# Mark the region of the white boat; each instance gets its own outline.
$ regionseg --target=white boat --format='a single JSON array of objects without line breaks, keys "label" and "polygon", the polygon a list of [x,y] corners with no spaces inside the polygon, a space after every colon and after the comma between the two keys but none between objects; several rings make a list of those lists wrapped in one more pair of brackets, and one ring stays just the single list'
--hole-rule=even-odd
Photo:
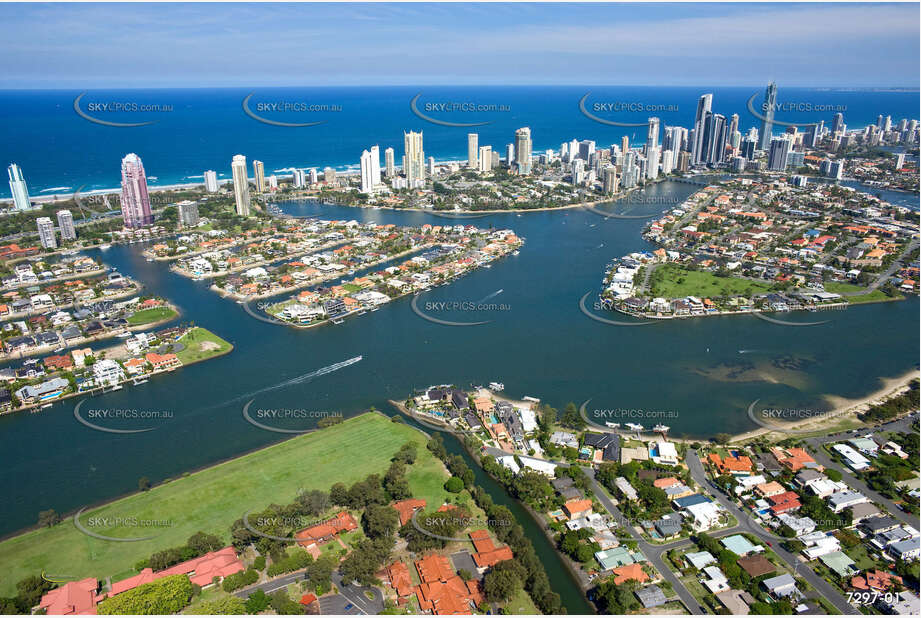
[{"label": "white boat", "polygon": [[42,404],[41,409],[45,409],[50,408],[54,405],[51,403],[47,403],[43,405]]},{"label": "white boat", "polygon": [[100,244],[99,249],[103,250],[107,250],[111,248],[111,244],[105,243],[101,245]]},{"label": "white boat", "polygon": [[654,426],[653,431],[658,432],[665,433],[669,431],[670,427],[662,424],[658,424]]},{"label": "white boat", "polygon": [[334,319],[330,321],[333,322],[331,323],[338,325],[343,323],[343,320],[341,319]]},{"label": "white boat", "polygon": [[121,338],[127,338],[131,336],[131,333],[125,332],[124,333],[120,333],[116,334],[116,337]]},{"label": "white boat", "polygon": [[109,392],[113,392],[122,390],[123,388],[121,385],[117,384],[113,386]]},{"label": "white boat", "polygon": [[626,423],[626,427],[632,431],[636,431],[639,432],[644,430],[644,426],[641,424],[630,423]]},{"label": "white boat", "polygon": [[620,428],[621,424],[620,423],[606,422],[605,421],[605,425],[610,428],[615,429],[616,429]]},{"label": "white boat", "polygon": [[374,312],[378,310],[379,308],[379,306],[375,306],[375,307],[371,309],[371,312]]},{"label": "white boat", "polygon": [[513,257],[514,256],[518,256],[520,252],[517,250],[516,250],[512,252]]},{"label": "white boat", "polygon": [[490,382],[488,386],[490,390],[491,390],[495,392],[500,392],[504,390],[504,384],[502,383],[494,382]]},{"label": "white boat", "polygon": [[134,385],[138,385],[143,384],[148,382],[148,378],[136,378],[132,381]]},{"label": "white boat", "polygon": [[491,268],[491,264],[487,264],[489,263],[483,265],[484,268]]}]

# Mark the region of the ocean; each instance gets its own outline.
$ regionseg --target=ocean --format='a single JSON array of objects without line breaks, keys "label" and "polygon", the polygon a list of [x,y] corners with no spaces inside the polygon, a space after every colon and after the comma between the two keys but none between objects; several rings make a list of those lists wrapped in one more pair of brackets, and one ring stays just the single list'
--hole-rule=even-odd
[{"label": "ocean", "polygon": [[[625,134],[633,143],[646,140],[645,127],[611,126],[588,118],[579,108],[584,96],[586,111],[606,120],[642,125],[650,115],[659,117],[662,125],[692,126],[699,95],[713,92],[713,111],[729,116],[738,112],[742,133],[762,123],[745,105],[753,94],[755,111],[760,109],[764,88],[652,87],[338,87],[334,88],[89,90],[77,104],[84,115],[109,123],[150,123],[143,126],[123,127],[98,124],[78,114],[73,106],[81,90],[0,90],[0,163],[17,163],[22,168],[32,197],[69,194],[82,185],[84,192],[119,187],[121,158],[130,151],[141,156],[152,186],[202,182],[203,170],[215,169],[221,178],[229,178],[231,157],[239,153],[264,162],[267,174],[289,172],[294,167],[357,169],[361,151],[377,143],[382,151],[393,146],[398,167],[403,153],[402,131],[423,130],[425,153],[439,161],[467,158],[467,132],[479,133],[479,145],[491,145],[503,156],[518,127],[531,127],[534,153],[558,147],[571,139],[594,139],[600,147],[618,143]],[[827,127],[838,109],[851,129],[875,122],[879,114],[892,116],[893,122],[918,116],[918,91],[784,88],[780,83],[776,121],[797,123],[824,120]],[[416,110],[435,121],[457,123],[489,123],[474,127],[437,125],[414,114],[410,104],[417,95]],[[268,124],[246,114],[242,102],[251,94],[247,104],[253,114],[271,122],[320,124],[293,127]],[[0,183],[0,197],[11,197],[7,183]],[[160,111],[143,111],[146,105]],[[777,123],[775,134],[785,129]]]}]

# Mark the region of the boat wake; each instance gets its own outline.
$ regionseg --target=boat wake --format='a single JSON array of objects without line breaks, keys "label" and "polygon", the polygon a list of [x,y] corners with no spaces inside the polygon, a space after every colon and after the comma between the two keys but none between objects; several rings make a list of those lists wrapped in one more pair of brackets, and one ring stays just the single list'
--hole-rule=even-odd
[{"label": "boat wake", "polygon": [[477,304],[480,304],[503,293],[504,289],[500,289],[484,297],[478,301],[477,300]]},{"label": "boat wake", "polygon": [[221,407],[235,402],[252,398],[258,395],[286,388],[292,386],[309,382],[315,378],[329,374],[359,362],[363,359],[363,356],[357,356],[341,362],[333,364],[305,374],[281,382],[274,385],[251,391],[205,409],[211,409]]}]

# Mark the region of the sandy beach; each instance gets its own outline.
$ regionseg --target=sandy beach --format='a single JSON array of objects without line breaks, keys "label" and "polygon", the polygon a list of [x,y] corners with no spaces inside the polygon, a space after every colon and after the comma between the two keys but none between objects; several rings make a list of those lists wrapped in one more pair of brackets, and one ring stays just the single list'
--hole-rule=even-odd
[{"label": "sandy beach", "polygon": [[[826,395],[825,399],[833,406],[832,410],[819,417],[782,425],[784,428],[798,431],[813,431],[818,432],[831,430],[837,426],[847,423],[856,428],[864,424],[858,419],[858,414],[865,412],[873,406],[885,402],[906,392],[911,381],[919,378],[919,372],[913,369],[898,377],[883,379],[883,386],[865,397],[856,399],[849,399],[835,395]],[[782,439],[789,436],[780,429],[761,428],[733,436],[730,442],[744,442],[759,437],[766,437],[770,439]]]}]

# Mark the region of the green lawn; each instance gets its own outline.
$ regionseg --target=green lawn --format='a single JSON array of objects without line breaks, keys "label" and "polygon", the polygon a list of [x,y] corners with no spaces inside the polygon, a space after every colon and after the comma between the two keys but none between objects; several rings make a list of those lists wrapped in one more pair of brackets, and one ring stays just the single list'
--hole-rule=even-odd
[{"label": "green lawn", "polygon": [[183,364],[189,364],[224,354],[232,350],[233,346],[213,333],[201,327],[195,327],[178,340],[185,348],[178,352],[177,356]]},{"label": "green lawn", "polygon": [[146,309],[136,312],[126,319],[130,325],[140,325],[163,321],[174,318],[179,315],[176,311],[168,307],[153,307],[155,308]]},{"label": "green lawn", "polygon": [[[71,518],[54,527],[32,531],[0,543],[0,570],[4,575],[0,588],[0,596],[15,594],[15,583],[25,576],[45,572],[79,579],[91,576],[102,579],[122,573],[157,550],[183,545],[189,536],[200,530],[219,535],[228,543],[230,525],[248,510],[261,509],[272,503],[286,504],[294,498],[299,489],[327,489],[336,482],[352,483],[372,473],[384,474],[394,453],[409,440],[418,445],[418,457],[408,476],[413,492],[433,504],[441,504],[445,494],[441,486],[447,476],[442,464],[425,447],[425,436],[405,424],[392,422],[379,414],[363,414],[321,431],[300,436],[212,467],[86,512],[81,518],[82,524],[98,534],[123,538],[156,535],[154,539],[135,542],[117,542],[94,539],[78,531]],[[90,527],[89,517],[130,518],[171,521],[172,525],[143,529],[131,526],[99,525]]]},{"label": "green lawn", "polygon": [[[847,296],[845,297],[849,303],[854,304],[892,300],[892,297],[888,296],[880,290],[877,289],[867,294],[856,296]],[[864,287],[849,283],[835,282],[824,283],[824,287],[827,292],[841,294],[856,292],[866,289]]]},{"label": "green lawn", "polygon": [[690,295],[701,297],[711,297],[741,295],[748,296],[769,291],[772,287],[770,283],[731,277],[719,277],[710,273],[689,270],[675,264],[664,264],[656,269],[650,281],[650,288],[652,296],[670,298],[678,298]]},{"label": "green lawn", "polygon": [[530,597],[523,588],[519,588],[507,604],[506,607],[509,613],[517,615],[540,615],[540,611],[536,607]]}]

